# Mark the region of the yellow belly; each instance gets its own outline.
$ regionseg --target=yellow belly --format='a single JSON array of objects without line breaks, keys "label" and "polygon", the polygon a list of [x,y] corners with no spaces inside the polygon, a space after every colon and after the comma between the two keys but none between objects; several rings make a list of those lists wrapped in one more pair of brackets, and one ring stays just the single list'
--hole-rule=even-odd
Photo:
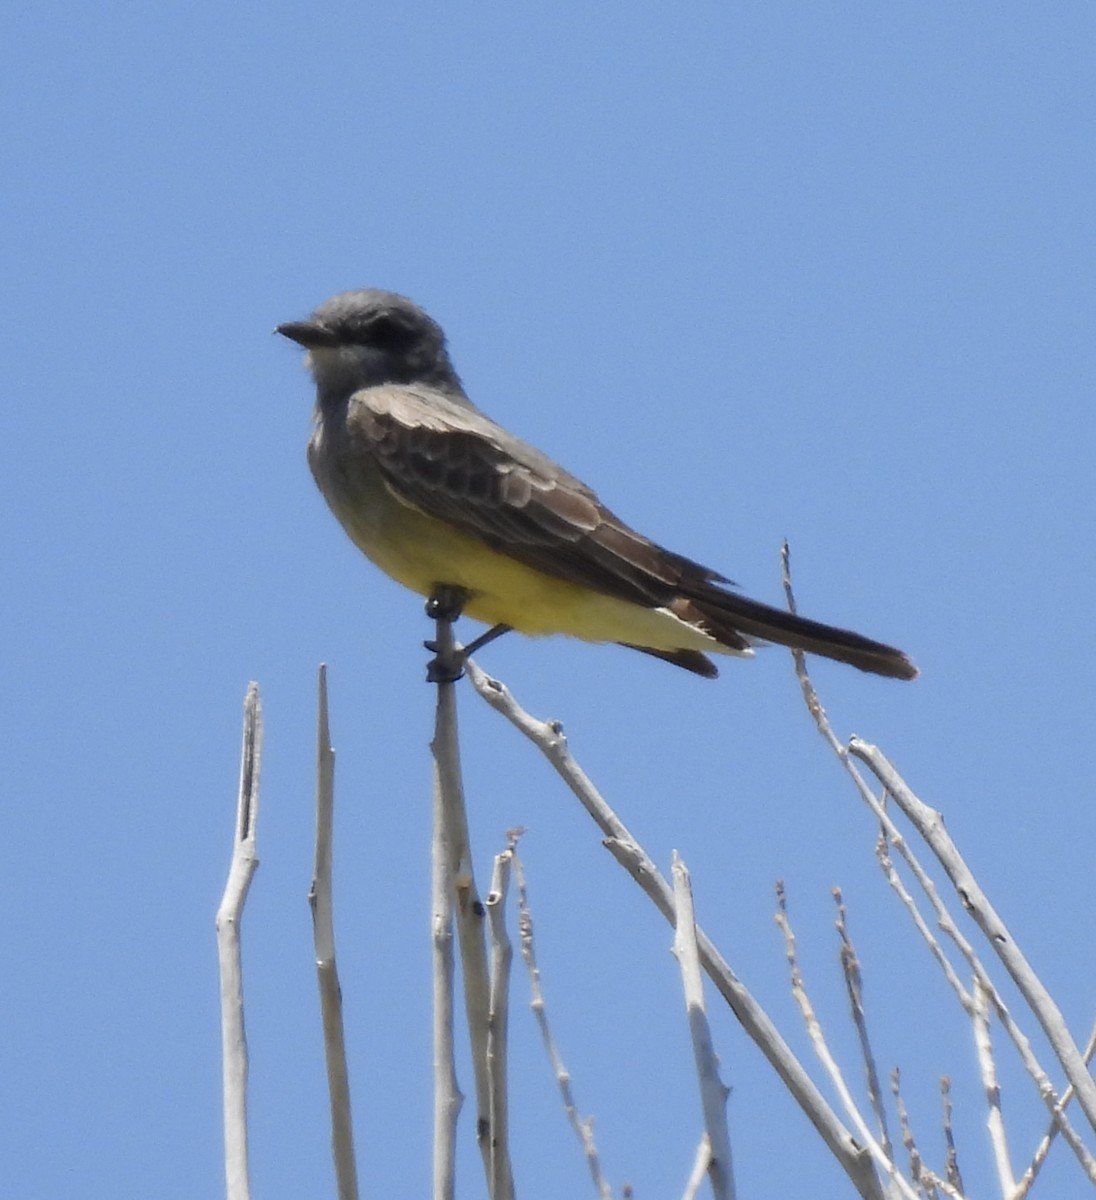
[{"label": "yellow belly", "polygon": [[503,624],[530,636],[563,634],[594,642],[622,642],[664,650],[684,648],[731,653],[703,631],[682,621],[667,610],[642,607],[545,574],[508,557],[386,492],[384,497],[374,497],[367,512],[357,505],[353,512],[341,511],[337,503],[331,505],[355,544],[390,577],[423,596],[430,596],[440,582],[463,587],[470,595],[463,612],[490,625]]}]

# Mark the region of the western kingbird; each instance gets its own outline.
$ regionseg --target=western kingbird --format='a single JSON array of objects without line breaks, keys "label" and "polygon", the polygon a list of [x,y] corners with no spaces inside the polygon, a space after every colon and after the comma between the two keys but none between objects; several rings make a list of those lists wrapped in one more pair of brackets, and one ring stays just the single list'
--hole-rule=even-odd
[{"label": "western kingbird", "polygon": [[443,331],[423,310],[403,296],[380,290],[357,290],[335,295],[305,320],[279,325],[276,331],[304,347],[318,393],[308,459],[320,491],[354,543],[390,577],[428,598],[444,590],[464,596],[463,612],[479,621],[535,636],[562,633],[593,642],[621,643],[710,678],[718,673],[706,652],[749,656],[756,642],[773,642],[835,659],[881,675],[912,680],[918,671],[903,652],[849,631],[820,624],[738,595],[727,578],[642,536],[608,510],[589,487],[488,418],[468,398],[450,360]]}]

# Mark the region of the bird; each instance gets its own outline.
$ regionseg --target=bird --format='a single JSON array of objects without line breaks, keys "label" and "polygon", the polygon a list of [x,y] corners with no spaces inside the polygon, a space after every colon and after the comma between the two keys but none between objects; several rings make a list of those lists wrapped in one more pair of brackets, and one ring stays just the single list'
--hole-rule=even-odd
[{"label": "bird", "polygon": [[750,656],[757,644],[775,643],[852,665],[868,673],[909,680],[919,673],[907,655],[892,646],[747,598],[727,577],[640,534],[615,515],[584,482],[492,420],[470,400],[454,367],[442,327],[407,296],[379,289],[357,289],[332,296],[304,319],[279,324],[275,331],[302,347],[317,389],[308,461],[318,489],[354,544],[383,572],[453,616],[460,612],[490,626],[475,647],[511,629],[533,637],[562,634],[597,643],[618,643],[707,678],[719,674],[710,655]]}]

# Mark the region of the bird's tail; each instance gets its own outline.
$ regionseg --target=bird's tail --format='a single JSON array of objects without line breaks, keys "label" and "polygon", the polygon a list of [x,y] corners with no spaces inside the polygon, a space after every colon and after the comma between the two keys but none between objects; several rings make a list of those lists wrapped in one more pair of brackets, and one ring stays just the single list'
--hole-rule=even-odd
[{"label": "bird's tail", "polygon": [[779,644],[846,663],[864,671],[909,681],[918,675],[918,670],[904,652],[893,647],[873,640],[851,631],[823,624],[713,586],[708,586],[690,595],[688,604],[702,615],[704,627],[719,641],[734,649],[743,649],[744,637]]}]

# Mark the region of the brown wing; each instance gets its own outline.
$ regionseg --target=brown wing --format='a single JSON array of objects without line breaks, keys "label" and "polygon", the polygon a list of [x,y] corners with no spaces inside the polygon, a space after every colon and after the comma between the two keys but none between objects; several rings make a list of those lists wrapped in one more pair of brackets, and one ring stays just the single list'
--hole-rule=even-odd
[{"label": "brown wing", "polygon": [[724,582],[721,576],[642,537],[612,514],[590,489],[546,457],[497,426],[477,410],[437,393],[407,387],[367,389],[352,398],[348,418],[350,438],[369,454],[391,486],[419,508],[520,561],[546,573],[650,608],[668,604],[678,595],[684,574],[699,582]]},{"label": "brown wing", "polygon": [[[746,650],[759,639],[821,654],[871,672],[907,679],[917,676],[916,668],[901,651],[847,630],[812,621],[736,594],[725,577],[634,532],[601,503],[593,491],[547,458],[502,429],[466,401],[438,391],[410,387],[369,388],[351,397],[347,418],[350,441],[373,462],[389,484],[415,506],[536,570],[645,607],[668,607],[685,622],[699,626],[731,650]],[[707,673],[708,661],[694,651],[660,655],[690,670]]]}]

